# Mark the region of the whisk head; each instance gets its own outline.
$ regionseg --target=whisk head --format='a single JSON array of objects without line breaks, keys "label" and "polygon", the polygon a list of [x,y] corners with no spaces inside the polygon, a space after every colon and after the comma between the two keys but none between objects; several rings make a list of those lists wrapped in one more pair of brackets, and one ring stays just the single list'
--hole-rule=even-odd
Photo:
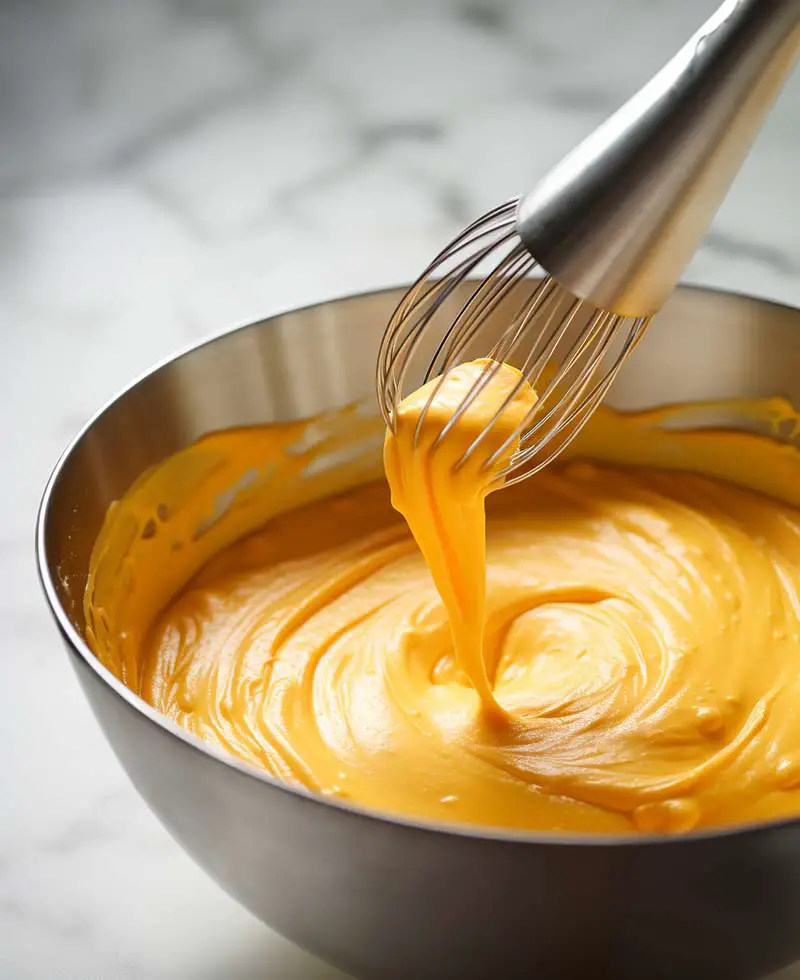
[{"label": "whisk head", "polygon": [[387,426],[394,427],[398,404],[408,392],[439,376],[417,425],[417,433],[446,373],[459,363],[482,356],[491,359],[434,441],[443,440],[505,361],[520,369],[521,379],[483,431],[476,436],[457,465],[461,465],[475,452],[525,382],[538,391],[539,399],[513,434],[483,462],[487,469],[502,460],[518,439],[516,450],[498,475],[507,484],[518,482],[550,463],[574,438],[602,400],[627,357],[647,327],[649,317],[631,318],[600,310],[570,294],[539,268],[516,232],[517,202],[516,198],[481,216],[440,252],[400,301],[384,334],[378,356],[376,381],[379,405]]}]

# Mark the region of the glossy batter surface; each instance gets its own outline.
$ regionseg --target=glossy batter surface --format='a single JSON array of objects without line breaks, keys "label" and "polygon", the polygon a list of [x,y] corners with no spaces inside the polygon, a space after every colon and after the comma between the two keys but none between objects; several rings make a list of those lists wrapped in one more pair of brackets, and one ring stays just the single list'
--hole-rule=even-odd
[{"label": "glossy batter surface", "polygon": [[[208,515],[214,495],[204,482],[169,507],[153,535],[147,522],[168,481],[156,471],[121,502],[98,543],[86,605],[90,640],[105,663],[155,707],[198,736],[287,781],[361,805],[429,819],[544,830],[667,831],[800,813],[800,515],[795,507],[799,472],[796,451],[749,434],[655,432],[656,414],[628,419],[602,415],[576,451],[605,458],[601,464],[570,460],[488,499],[484,612],[468,606],[480,554],[454,575],[468,591],[454,601],[469,627],[455,650],[448,615],[425,562],[380,480],[274,517],[252,536],[223,547],[270,513],[250,495],[232,526],[190,535],[179,514]],[[312,458],[284,453],[292,437],[255,430],[201,443],[187,461],[217,460],[206,479],[217,491],[231,476],[283,460],[289,474]],[[746,480],[750,473],[758,491],[719,478]],[[172,599],[172,593],[202,564],[200,572]],[[703,466],[717,477],[679,471]],[[790,504],[759,493],[778,495],[785,486]],[[660,465],[612,465],[622,459]],[[452,544],[463,532],[451,522]]]}]

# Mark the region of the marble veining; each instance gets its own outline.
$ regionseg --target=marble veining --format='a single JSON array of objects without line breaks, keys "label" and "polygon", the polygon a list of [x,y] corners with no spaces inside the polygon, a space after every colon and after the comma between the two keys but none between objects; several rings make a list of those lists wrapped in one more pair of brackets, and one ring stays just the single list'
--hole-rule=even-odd
[{"label": "marble veining", "polygon": [[[5,750],[0,755],[0,977],[68,980],[150,978],[330,980],[341,976],[269,932],[223,894],[175,845],[131,788],[95,727],[38,592],[31,545],[36,505],[47,474],[67,441],[103,400],[158,358],[223,327],[338,293],[407,280],[442,242],[483,208],[529,188],[540,174],[666,59],[714,5],[713,0],[404,0],[8,0],[0,6],[0,331],[6,372],[2,393],[6,474],[0,485],[0,626],[6,669],[0,695]],[[800,123],[799,76],[786,91],[690,269],[688,279],[800,304],[800,207],[796,181]]]}]

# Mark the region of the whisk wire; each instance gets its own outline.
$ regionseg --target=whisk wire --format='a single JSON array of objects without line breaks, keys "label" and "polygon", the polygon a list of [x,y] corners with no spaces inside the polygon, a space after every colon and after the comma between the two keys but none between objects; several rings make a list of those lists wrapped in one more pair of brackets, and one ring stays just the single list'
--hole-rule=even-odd
[{"label": "whisk wire", "polygon": [[490,316],[498,306],[519,283],[519,277],[525,274],[525,267],[532,268],[535,264],[522,246],[518,246],[502,259],[496,270],[489,274],[478,289],[473,292],[441,339],[424,377],[425,383],[438,374],[444,374],[457,360],[482,325],[481,318]]},{"label": "whisk wire", "polygon": [[[554,403],[547,407],[552,397],[564,383],[577,357],[575,347],[585,349],[591,338],[591,334],[583,334],[578,344],[573,347],[565,363],[555,372],[537,401],[522,421],[517,432],[513,433],[485,462],[485,468],[491,468],[503,454],[508,451],[515,440],[519,440],[518,452],[525,444],[533,439],[534,433],[539,431],[551,421],[556,414],[562,415],[569,411],[573,403],[573,397],[577,391],[578,397],[597,365],[591,362],[572,380]],[[593,316],[589,326],[591,332],[594,320],[603,320],[608,315],[600,313]],[[536,360],[540,363],[539,376],[548,363],[541,356]],[[566,332],[567,324],[558,333]]]},{"label": "whisk wire", "polygon": [[[429,366],[426,378],[436,369],[437,358],[442,350],[446,351],[444,362],[437,371],[438,379],[418,421],[415,434],[415,444],[417,444],[428,407],[435,399],[450,369],[484,325],[487,318],[495,312],[501,302],[506,299],[512,290],[519,286],[524,277],[524,270],[536,264],[518,247],[500,266],[470,297],[459,312],[456,322],[461,327],[458,338],[453,342],[449,329]],[[488,372],[483,372],[483,377],[474,382],[450,422],[455,423],[469,406],[480,391],[494,376],[499,368],[499,363]],[[441,438],[452,426],[449,422],[438,435],[434,445],[438,444]]]},{"label": "whisk wire", "polygon": [[[515,347],[523,338],[523,331],[509,328],[491,351],[490,356],[492,363],[474,381],[450,418],[438,434],[432,445],[435,448],[470,407],[483,389],[487,386],[500,370],[501,363],[511,356]],[[521,308],[530,307],[531,315],[548,300],[553,286],[552,280],[542,279],[532,297],[525,302]],[[437,393],[435,389],[423,410],[417,428],[418,435],[425,412]],[[518,393],[525,379],[521,377],[513,392]],[[457,465],[462,465],[465,461],[469,448]],[[439,386],[444,382],[444,373],[439,379]],[[505,340],[511,333],[511,340]],[[487,431],[491,428],[493,422],[487,427]]]},{"label": "whisk wire", "polygon": [[[457,467],[463,466],[501,418],[526,384],[534,388],[541,372],[546,365],[555,346],[571,325],[575,315],[581,305],[579,300],[574,300],[567,314],[551,333],[546,342],[542,351],[537,355],[537,347],[533,346],[520,369],[520,378],[504,399],[492,418],[465,451]],[[490,356],[498,362],[507,358],[518,341],[524,337],[529,321],[540,309],[541,303],[533,302],[522,318],[515,332],[514,342],[508,352],[496,345]],[[500,456],[507,451],[518,437],[518,433],[514,432],[484,463],[485,468],[491,467]],[[543,280],[543,285],[536,293],[548,295],[547,286],[553,286],[552,280]],[[523,427],[527,424],[527,420],[533,417],[539,409],[535,405],[526,415],[522,423]],[[549,326],[556,312],[555,307],[550,313],[545,325],[545,329]],[[541,368],[531,367],[532,360],[534,365],[541,364]],[[499,362],[495,369],[499,370]]]},{"label": "whisk wire", "polygon": [[[435,257],[398,304],[380,346],[376,375],[380,409],[388,426],[394,428],[397,409],[411,365],[419,357],[423,340],[433,332],[435,347],[422,372],[423,384],[435,380],[417,420],[413,441],[418,445],[424,423],[452,368],[466,358],[485,331],[489,364],[476,378],[434,438],[432,447],[439,445],[501,369],[503,363],[519,363],[520,377],[495,412],[455,464],[456,469],[467,463],[527,383],[536,389],[547,372],[547,382],[537,401],[513,433],[509,434],[481,465],[492,468],[511,455],[499,477],[512,484],[548,464],[573,439],[604,396],[650,319],[632,319],[597,309],[567,292],[552,277],[531,278],[538,265],[518,236],[516,228],[517,199],[497,207],[469,225]],[[465,288],[468,292],[452,317],[444,318],[444,312]],[[470,277],[487,264],[491,265],[482,278],[469,290]],[[505,328],[496,332],[497,323],[510,302],[510,315]],[[529,341],[531,348],[519,353]]]},{"label": "whisk wire", "polygon": [[[403,296],[393,314],[380,346],[378,360],[378,387],[379,395],[386,378],[387,364],[399,354],[398,347],[405,332],[413,332],[415,323],[424,325],[410,319],[420,304],[433,299],[437,290],[447,290],[449,279],[454,279],[464,270],[471,271],[505,240],[503,233],[509,233],[508,241],[513,237],[514,217],[517,201],[513,200],[494,209],[468,226],[460,235],[437,255]],[[466,249],[471,250],[464,260],[464,264],[449,270],[449,275],[444,276],[445,266]],[[482,239],[492,236],[489,247],[480,250],[476,259],[474,248]],[[442,299],[446,299],[452,290],[448,290]],[[501,235],[499,242],[496,237],[499,231]],[[433,315],[436,310],[429,310],[429,315]]]},{"label": "whisk wire", "polygon": [[[631,351],[639,341],[649,322],[649,318],[639,318],[634,324],[626,341],[617,357],[602,377],[578,405],[574,406],[575,397],[560,420],[537,443],[533,439],[533,429],[524,436],[513,467],[505,476],[505,485],[511,485],[544,468],[570,444],[602,401]],[[567,436],[554,444],[549,452],[542,456],[542,450],[555,442],[556,437],[567,429]],[[591,379],[591,373],[587,378],[582,391]],[[526,448],[526,444],[532,441],[533,445]],[[528,465],[535,459],[535,464]]]},{"label": "whisk wire", "polygon": [[[470,273],[499,246],[496,240],[465,259],[445,278],[437,279],[432,282],[423,275],[411,288],[391,319],[397,326],[392,336],[388,330],[379,352],[378,377],[378,389],[382,413],[387,424],[394,425],[394,419],[388,403],[401,390],[407,369],[420,342],[425,328],[435,314]],[[418,315],[417,307],[427,301],[428,305],[423,315]],[[513,237],[513,231],[502,237],[500,244]],[[402,356],[399,374],[395,373],[395,365]]]}]

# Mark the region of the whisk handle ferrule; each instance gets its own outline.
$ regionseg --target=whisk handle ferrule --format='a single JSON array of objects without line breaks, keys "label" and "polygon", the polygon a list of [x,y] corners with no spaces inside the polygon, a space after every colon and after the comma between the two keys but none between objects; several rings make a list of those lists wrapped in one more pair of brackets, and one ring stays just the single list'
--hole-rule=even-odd
[{"label": "whisk handle ferrule", "polygon": [[608,311],[637,318],[655,313],[678,281],[733,180],[800,51],[800,0],[727,0],[666,66],[643,88],[560,163],[522,202],[517,213],[517,231],[531,254],[544,269],[574,295]]}]

